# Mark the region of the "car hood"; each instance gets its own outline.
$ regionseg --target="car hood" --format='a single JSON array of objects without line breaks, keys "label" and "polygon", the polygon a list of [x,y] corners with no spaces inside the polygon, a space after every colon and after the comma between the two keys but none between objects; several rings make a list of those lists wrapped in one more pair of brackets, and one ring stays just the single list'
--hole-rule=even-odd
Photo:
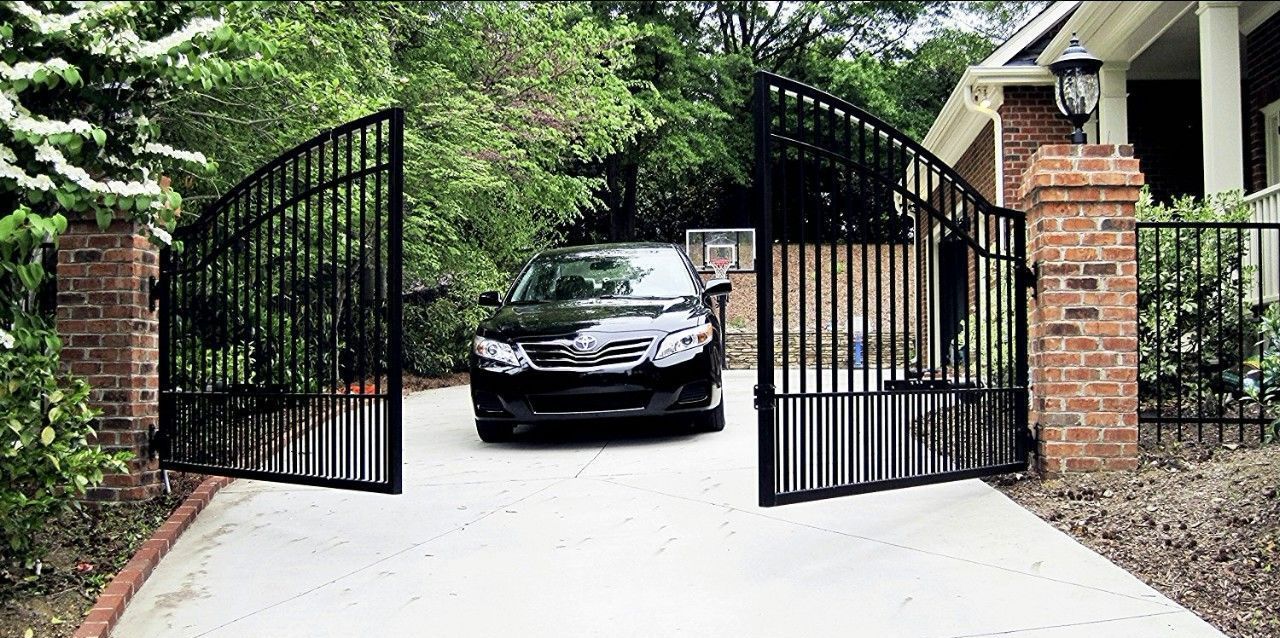
[{"label": "car hood", "polygon": [[602,299],[550,302],[538,304],[502,306],[492,317],[480,323],[478,332],[482,335],[508,338],[565,336],[584,331],[605,332],[622,332],[643,331],[670,332],[701,323],[708,310],[695,296],[660,300]]}]

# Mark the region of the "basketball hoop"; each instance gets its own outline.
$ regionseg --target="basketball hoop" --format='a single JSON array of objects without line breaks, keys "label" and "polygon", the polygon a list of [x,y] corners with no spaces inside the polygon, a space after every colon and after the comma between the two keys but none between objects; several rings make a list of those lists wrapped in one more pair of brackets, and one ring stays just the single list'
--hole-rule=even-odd
[{"label": "basketball hoop", "polygon": [[718,258],[711,260],[710,265],[711,265],[716,279],[722,279],[726,278],[729,269],[732,263],[731,259],[725,258]]}]

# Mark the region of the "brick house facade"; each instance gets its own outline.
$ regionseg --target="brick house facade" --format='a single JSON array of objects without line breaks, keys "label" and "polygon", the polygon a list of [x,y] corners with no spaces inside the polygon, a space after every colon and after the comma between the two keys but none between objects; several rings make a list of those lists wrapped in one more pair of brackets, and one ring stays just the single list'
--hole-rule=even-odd
[{"label": "brick house facade", "polygon": [[[1042,145],[1065,142],[1071,128],[1058,111],[1053,96],[1054,77],[1046,66],[1063,51],[1073,32],[1090,51],[1102,59],[1099,106],[1093,120],[1084,128],[1091,143],[1131,144],[1156,201],[1236,190],[1251,196],[1280,181],[1280,2],[1053,2],[985,60],[967,69],[923,142],[925,146],[954,167],[981,192],[1006,205],[1016,202],[1028,158]],[[997,150],[991,137],[1000,129],[1002,142]],[[999,176],[1002,183],[998,189],[988,186]]]}]

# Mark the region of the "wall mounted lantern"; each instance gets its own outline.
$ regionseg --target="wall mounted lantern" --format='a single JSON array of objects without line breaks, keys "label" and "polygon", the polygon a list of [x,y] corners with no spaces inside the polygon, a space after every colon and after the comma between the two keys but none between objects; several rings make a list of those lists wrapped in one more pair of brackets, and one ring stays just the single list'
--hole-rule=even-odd
[{"label": "wall mounted lantern", "polygon": [[1101,59],[1089,53],[1081,44],[1078,38],[1073,34],[1070,44],[1058,59],[1048,66],[1057,79],[1055,86],[1055,97],[1058,108],[1075,127],[1070,139],[1073,144],[1083,144],[1087,140],[1083,127],[1097,106],[1100,92],[1099,77],[1099,70],[1103,63]]}]

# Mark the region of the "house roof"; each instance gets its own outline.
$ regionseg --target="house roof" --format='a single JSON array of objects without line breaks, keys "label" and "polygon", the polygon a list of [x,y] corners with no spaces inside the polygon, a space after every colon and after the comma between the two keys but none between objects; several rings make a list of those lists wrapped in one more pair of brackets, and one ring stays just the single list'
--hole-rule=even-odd
[{"label": "house roof", "polygon": [[1015,84],[1050,84],[1053,80],[1047,69],[1036,65],[1035,60],[1081,3],[1077,1],[1059,1],[1049,5],[1020,28],[981,62],[968,68],[952,91],[923,141],[923,145],[945,162],[954,163],[982,129],[990,116],[983,111],[998,108],[1002,96],[995,92],[988,93],[986,105],[974,102],[969,88],[983,85],[999,87]]},{"label": "house roof", "polygon": [[[923,141],[923,145],[944,161],[954,163],[993,116],[1003,98],[1003,87],[1013,85],[1050,85],[1055,80],[1046,67],[1067,47],[1073,32],[1086,42],[1091,52],[1106,61],[1106,65],[1125,68],[1200,4],[1193,0],[1112,2],[1097,0],[1059,1],[1049,5],[1011,36],[983,61],[968,68],[954,88]],[[1240,3],[1240,31],[1247,34],[1280,10],[1280,1]],[[1176,60],[1162,59],[1157,64],[1178,64]],[[975,100],[974,91],[981,94]]]}]

